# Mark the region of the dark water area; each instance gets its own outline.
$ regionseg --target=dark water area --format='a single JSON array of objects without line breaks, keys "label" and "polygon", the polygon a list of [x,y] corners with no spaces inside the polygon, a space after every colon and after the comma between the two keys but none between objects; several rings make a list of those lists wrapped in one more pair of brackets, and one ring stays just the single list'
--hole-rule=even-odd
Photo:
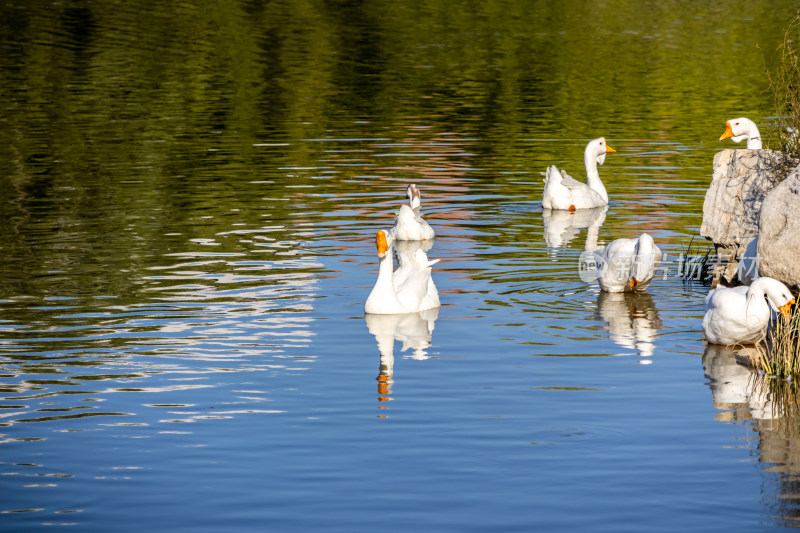
[{"label": "dark water area", "polygon": [[[706,251],[698,235],[713,155],[733,144],[717,140],[731,117],[750,116],[769,140],[776,119],[766,73],[796,5],[791,2],[568,2],[558,2],[43,2],[0,2],[0,487],[0,530],[31,531],[62,525],[80,531],[174,530],[179,531],[553,531],[752,531],[795,527],[799,517],[800,433],[769,391],[725,349],[706,348],[701,327],[706,284],[682,280],[678,270],[689,246]],[[410,182],[420,185],[424,215],[438,233],[428,253],[443,306],[438,311],[399,317],[365,317],[363,305],[377,275],[375,231],[389,228]],[[583,249],[649,232],[666,255],[661,271],[644,295],[608,295],[578,276]],[[542,172],[553,163],[580,177],[585,142],[602,135],[615,150],[599,170],[611,198],[607,209],[575,214],[542,212]]]}]

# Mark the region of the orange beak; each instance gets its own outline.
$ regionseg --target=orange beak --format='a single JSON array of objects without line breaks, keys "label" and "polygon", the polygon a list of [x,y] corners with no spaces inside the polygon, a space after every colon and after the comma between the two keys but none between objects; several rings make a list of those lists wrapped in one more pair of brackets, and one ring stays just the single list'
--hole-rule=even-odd
[{"label": "orange beak", "polygon": [[719,140],[721,141],[725,139],[730,138],[734,136],[729,122],[726,122],[726,129],[724,133],[720,136]]},{"label": "orange beak", "polygon": [[795,300],[793,299],[788,302],[779,308],[779,310],[783,316],[784,318],[789,319],[791,314],[791,306],[795,304]]},{"label": "orange beak", "polygon": [[384,257],[388,249],[388,245],[385,232],[381,230],[376,233],[376,244],[378,252],[378,257]]},{"label": "orange beak", "polygon": [[616,150],[612,148],[608,145],[606,143],[606,153],[611,153],[616,152]]},{"label": "orange beak", "polygon": [[635,278],[631,278],[631,279],[629,282],[629,287],[632,289],[636,287],[639,283]]}]

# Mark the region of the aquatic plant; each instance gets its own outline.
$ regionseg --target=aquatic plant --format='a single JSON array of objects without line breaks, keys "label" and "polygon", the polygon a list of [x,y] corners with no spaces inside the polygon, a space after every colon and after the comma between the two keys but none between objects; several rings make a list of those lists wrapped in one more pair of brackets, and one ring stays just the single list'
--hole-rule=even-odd
[{"label": "aquatic plant", "polygon": [[710,285],[715,273],[715,268],[718,264],[718,258],[711,247],[706,247],[705,252],[694,249],[694,237],[691,238],[689,245],[685,248],[681,247],[682,251],[681,259],[679,263],[679,273],[684,283],[689,283],[697,281],[704,285]]}]

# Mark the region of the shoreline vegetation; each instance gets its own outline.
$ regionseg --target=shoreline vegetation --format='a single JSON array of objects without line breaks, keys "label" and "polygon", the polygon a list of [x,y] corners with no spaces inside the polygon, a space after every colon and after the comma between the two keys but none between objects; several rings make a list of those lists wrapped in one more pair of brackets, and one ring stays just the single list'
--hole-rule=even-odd
[{"label": "shoreline vegetation", "polygon": [[763,340],[755,345],[754,349],[746,351],[743,356],[748,365],[754,367],[768,376],[784,380],[797,381],[796,377],[800,376],[800,310],[795,303],[789,318],[785,318],[780,315],[769,327]]},{"label": "shoreline vegetation", "polygon": [[[742,347],[737,354],[737,359],[754,371],[755,386],[771,399],[775,417],[797,420],[800,428],[800,404],[798,400],[798,389],[800,385],[800,302],[793,307],[790,318],[785,318],[778,313],[767,329],[763,338],[752,347]],[[766,177],[775,184],[785,180],[798,165],[800,158],[800,9],[787,23],[783,41],[778,47],[773,69],[766,69],[770,90],[774,99],[777,127],[769,129],[769,144],[776,148],[775,153],[781,157],[781,163],[773,167],[774,174]]]},{"label": "shoreline vegetation", "polygon": [[800,159],[800,11],[799,9],[787,24],[783,41],[776,50],[777,57],[773,73],[766,69],[770,90],[773,95],[776,113],[779,127],[773,132],[775,144],[787,155],[796,160]]}]

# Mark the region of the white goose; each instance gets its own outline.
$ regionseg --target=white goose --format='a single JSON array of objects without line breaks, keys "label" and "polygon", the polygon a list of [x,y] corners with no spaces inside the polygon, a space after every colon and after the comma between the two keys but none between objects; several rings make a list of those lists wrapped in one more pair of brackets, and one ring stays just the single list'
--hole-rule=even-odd
[{"label": "white goose", "polygon": [[772,316],[772,311],[780,312],[785,318],[789,316],[791,306],[796,302],[789,289],[780,281],[767,277],[759,277],[749,286],[740,286],[729,288],[720,286],[709,292],[705,299],[705,313],[702,325],[705,336],[709,343],[727,345],[742,343],[753,343],[763,336]]},{"label": "white goose", "polygon": [[720,137],[720,141],[731,137],[733,142],[738,143],[744,140],[747,141],[746,149],[762,149],[762,143],[760,133],[756,124],[751,120],[747,118],[732,119],[726,122],[726,130]]},{"label": "white goose", "polygon": [[[411,273],[419,269],[420,264],[424,265],[427,260],[427,252],[432,248],[433,244],[432,240],[418,241],[408,241],[394,240],[389,233],[389,239],[397,260],[398,267],[393,274],[393,281],[396,286],[400,286]],[[425,253],[420,256],[416,255],[417,250],[421,250]],[[436,260],[430,263],[434,264],[439,261]]]},{"label": "white goose", "polygon": [[597,268],[598,281],[602,290],[608,292],[628,292],[644,290],[655,275],[657,262],[661,261],[662,257],[661,250],[657,247],[649,234],[645,233],[634,239],[617,239],[601,249],[594,252]]},{"label": "white goose", "polygon": [[[422,283],[420,276],[427,279],[427,287],[423,298],[419,306],[419,311],[434,309],[440,306],[438,291],[431,276],[431,267],[440,261],[438,259],[430,261],[423,248],[417,247],[412,253],[407,252],[402,254],[403,262],[393,273],[393,283],[396,288],[404,287],[407,281],[411,280],[412,285],[416,280]],[[401,299],[405,298],[401,294]]]},{"label": "white goose", "polygon": [[408,258],[408,262],[395,273],[393,272],[392,239],[385,230],[379,230],[376,235],[376,244],[380,260],[379,273],[375,284],[365,303],[365,312],[375,314],[395,314],[416,312],[440,307],[438,292],[431,276],[431,267],[439,260],[429,261],[424,251],[418,249]]},{"label": "white goose", "polygon": [[608,194],[599,176],[597,165],[604,163],[606,153],[616,152],[615,150],[606,144],[606,139],[602,137],[590,141],[585,148],[584,160],[587,179],[586,183],[580,182],[572,178],[564,171],[559,169],[554,165],[547,168],[542,203],[544,209],[568,210],[593,208],[608,205]]},{"label": "white goose", "polygon": [[409,204],[402,204],[400,210],[397,214],[395,224],[390,233],[391,237],[396,240],[425,240],[435,238],[435,232],[431,227],[423,218],[421,212],[421,200],[419,190],[415,184],[410,184],[407,188],[407,197],[409,200]]}]

